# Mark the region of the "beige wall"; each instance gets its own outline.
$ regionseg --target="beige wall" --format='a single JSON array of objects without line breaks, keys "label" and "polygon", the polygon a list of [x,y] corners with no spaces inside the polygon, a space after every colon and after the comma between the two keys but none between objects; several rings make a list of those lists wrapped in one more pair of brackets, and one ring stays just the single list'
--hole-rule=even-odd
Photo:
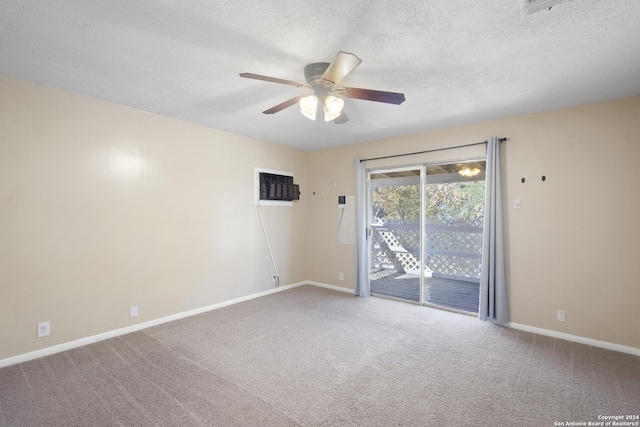
[{"label": "beige wall", "polygon": [[[511,137],[504,147],[505,199],[521,198],[523,209],[507,212],[509,298],[513,322],[640,348],[640,318],[637,307],[640,296],[640,197],[636,187],[640,181],[640,97],[308,153],[139,111],[6,77],[0,77],[0,359],[271,289],[272,269],[253,199],[253,168],[259,167],[293,172],[304,195],[292,208],[262,207],[283,285],[308,280],[353,288],[355,246],[337,243],[337,195],[354,195],[353,159],[477,142],[494,135]],[[375,166],[469,158],[484,155],[480,146],[455,151],[368,163]],[[48,320],[52,322],[52,336],[36,339],[36,324]],[[555,309],[567,310],[567,323],[555,322]],[[137,304],[140,316],[130,320],[128,310]],[[337,280],[342,271],[346,280]]]},{"label": "beige wall", "polygon": [[[307,153],[83,97],[7,77],[0,77],[0,359],[204,306],[271,289],[272,267],[254,203],[254,166],[292,172],[303,190],[307,187]],[[306,202],[304,198],[292,207],[262,207],[283,286],[306,279]],[[51,321],[51,337],[36,339],[37,322]],[[138,305],[140,317],[129,319],[129,306]]]},{"label": "beige wall", "polygon": [[[503,145],[504,191],[506,198],[508,289],[512,322],[632,347],[640,348],[640,193],[640,96],[621,100],[507,119],[310,153],[312,173],[311,225],[308,273],[310,280],[352,288],[354,279],[354,245],[339,244],[337,238],[337,195],[354,194],[353,159],[416,151],[482,141],[492,136],[506,136],[512,139]],[[473,147],[444,152],[368,163],[368,166],[395,165],[472,157],[484,153]],[[556,309],[566,309],[567,323],[555,321]],[[521,198],[522,208],[514,211],[510,206],[513,198]],[[345,282],[338,281],[338,272],[345,272]]]}]

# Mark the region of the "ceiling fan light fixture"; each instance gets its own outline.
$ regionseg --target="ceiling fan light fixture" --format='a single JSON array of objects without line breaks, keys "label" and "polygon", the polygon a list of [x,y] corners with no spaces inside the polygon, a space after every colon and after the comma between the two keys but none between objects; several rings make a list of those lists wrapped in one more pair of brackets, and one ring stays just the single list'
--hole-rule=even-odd
[{"label": "ceiling fan light fixture", "polygon": [[311,120],[315,120],[318,104],[318,100],[317,96],[313,95],[308,96],[300,99],[299,104],[301,108],[301,113]]},{"label": "ceiling fan light fixture", "polygon": [[339,117],[341,113],[334,114],[333,115],[325,105],[323,109],[324,111],[324,121],[327,122],[334,120]]},{"label": "ceiling fan light fixture", "polygon": [[339,115],[342,111],[344,107],[344,100],[334,96],[330,95],[325,98],[324,104],[329,113],[333,115]]},{"label": "ceiling fan light fixture", "polygon": [[339,117],[343,109],[344,105],[344,100],[334,96],[330,95],[325,98],[324,103],[324,120],[328,122],[328,121],[332,121]]},{"label": "ceiling fan light fixture", "polygon": [[481,171],[480,169],[475,167],[471,168],[467,166],[467,167],[464,168],[458,171],[459,174],[466,177],[470,177],[478,175]]}]

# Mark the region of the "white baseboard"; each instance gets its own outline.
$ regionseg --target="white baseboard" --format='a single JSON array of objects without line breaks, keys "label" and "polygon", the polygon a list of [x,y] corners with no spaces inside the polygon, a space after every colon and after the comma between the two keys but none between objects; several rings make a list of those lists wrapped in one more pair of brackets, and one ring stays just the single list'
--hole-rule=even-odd
[{"label": "white baseboard", "polygon": [[[640,356],[640,349],[636,348],[588,338],[554,331],[511,322],[504,325],[504,326],[519,330],[525,331],[554,338],[562,339],[567,341],[579,343],[633,355]],[[346,288],[313,281],[308,281],[305,283],[315,286],[353,294],[353,289]],[[459,313],[462,314],[469,315],[466,313]],[[409,301],[401,301],[406,302],[412,303]]]},{"label": "white baseboard", "polygon": [[165,323],[199,314],[253,299],[290,289],[310,283],[311,282],[303,281],[238,298],[211,305],[190,310],[141,323],[83,338],[15,356],[0,360],[0,368],[20,363],[72,349],[122,335]]},{"label": "white baseboard", "polygon": [[[554,331],[511,322],[504,325],[504,326],[537,334],[565,340],[567,341],[579,343],[633,355],[640,356],[640,349],[636,348],[583,337]],[[355,290],[323,283],[311,281],[306,281],[305,283],[315,286],[353,294]],[[410,301],[403,301],[399,299],[399,301],[411,303]],[[466,313],[458,313],[460,314],[469,315]]]},{"label": "white baseboard", "polygon": [[346,288],[338,286],[326,284],[324,283],[312,281],[306,281],[305,283],[313,286],[325,288],[347,293],[354,294],[354,289]]},{"label": "white baseboard", "polygon": [[[0,360],[0,368],[24,362],[101,341],[165,323],[199,314],[246,301],[308,284],[314,286],[338,291],[353,294],[353,289],[312,281],[302,281],[227,301],[179,313],[118,329],[60,344]],[[547,336],[630,354],[640,356],[640,349],[582,337],[549,330],[515,323],[509,323],[504,326],[516,329]]]},{"label": "white baseboard", "polygon": [[636,348],[588,338],[536,327],[511,322],[504,325],[507,327],[550,337],[583,344],[629,354],[637,356],[640,356],[640,349]]}]

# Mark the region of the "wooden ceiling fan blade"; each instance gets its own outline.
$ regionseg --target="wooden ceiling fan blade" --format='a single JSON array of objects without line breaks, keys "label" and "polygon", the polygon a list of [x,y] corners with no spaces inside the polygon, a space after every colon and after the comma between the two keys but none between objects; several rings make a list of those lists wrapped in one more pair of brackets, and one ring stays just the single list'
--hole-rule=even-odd
[{"label": "wooden ceiling fan blade", "polygon": [[310,88],[310,85],[307,84],[289,80],[271,77],[252,73],[240,73],[239,75],[240,77],[253,79],[282,84],[294,86],[299,87],[303,87]]},{"label": "wooden ceiling fan blade", "polygon": [[363,61],[355,55],[351,53],[340,51],[331,64],[327,68],[320,79],[333,85],[337,85],[352,71]]},{"label": "wooden ceiling fan blade", "polygon": [[352,98],[373,101],[394,104],[398,105],[403,103],[405,101],[405,97],[403,93],[388,92],[366,89],[346,87],[342,87],[346,92],[346,97]]},{"label": "wooden ceiling fan blade", "polygon": [[336,124],[343,124],[349,121],[349,118],[343,110],[340,115],[335,119],[332,121]]},{"label": "wooden ceiling fan blade", "polygon": [[300,99],[308,95],[300,95],[283,102],[263,112],[265,114],[273,114],[298,103]]}]

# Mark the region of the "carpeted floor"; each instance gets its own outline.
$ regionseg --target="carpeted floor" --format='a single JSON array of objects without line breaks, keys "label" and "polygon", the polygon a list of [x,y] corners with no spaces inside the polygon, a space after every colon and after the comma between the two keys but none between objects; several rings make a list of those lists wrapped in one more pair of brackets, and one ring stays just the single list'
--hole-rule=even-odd
[{"label": "carpeted floor", "polygon": [[465,316],[378,298],[355,298],[347,294],[310,286],[304,286],[33,361],[0,369],[0,426],[450,426],[555,426],[554,422],[599,421],[598,416],[640,414],[640,357],[629,355],[499,327]]}]

